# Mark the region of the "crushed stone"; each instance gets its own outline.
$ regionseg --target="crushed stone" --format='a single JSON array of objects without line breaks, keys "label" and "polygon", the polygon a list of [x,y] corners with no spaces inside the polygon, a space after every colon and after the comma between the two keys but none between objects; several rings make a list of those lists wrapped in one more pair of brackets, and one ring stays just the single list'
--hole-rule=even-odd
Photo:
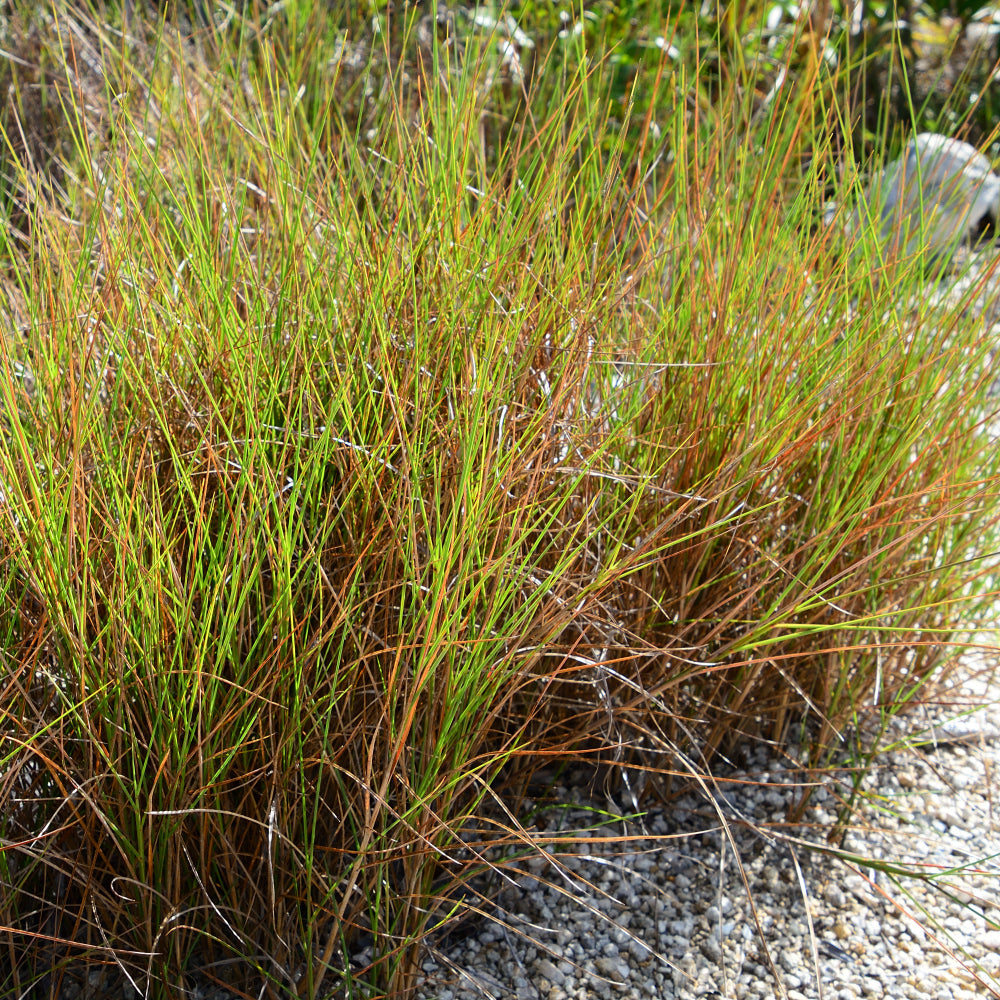
[{"label": "crushed stone", "polygon": [[[552,845],[554,862],[518,862],[531,877],[506,883],[466,937],[451,936],[427,950],[420,1000],[600,1000],[604,998],[678,1000],[720,996],[737,1000],[885,998],[970,1000],[1000,994],[1000,801],[993,803],[994,776],[1000,769],[1000,685],[982,675],[983,656],[948,698],[898,722],[919,745],[882,754],[864,783],[865,794],[843,838],[840,856],[808,848],[807,842],[823,848],[851,782],[825,780],[814,790],[799,824],[786,821],[810,777],[789,756],[777,761],[763,748],[713,786],[714,806],[696,793],[649,812],[640,821],[609,822],[609,803],[580,769],[554,790],[562,806],[536,819],[536,826],[556,836],[586,830],[578,847]],[[888,873],[867,866],[865,860],[893,864]],[[961,738],[941,739],[953,729]]]}]

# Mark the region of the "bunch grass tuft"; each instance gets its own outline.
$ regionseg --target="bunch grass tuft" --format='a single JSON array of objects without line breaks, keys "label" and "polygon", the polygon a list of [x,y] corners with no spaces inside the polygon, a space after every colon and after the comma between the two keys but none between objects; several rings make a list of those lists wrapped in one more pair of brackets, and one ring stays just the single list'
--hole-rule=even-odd
[{"label": "bunch grass tuft", "polygon": [[3,122],[8,205],[0,242],[5,313],[0,352],[4,447],[0,449],[0,646],[4,653],[0,917],[10,943],[0,962],[4,996],[54,989],[92,967],[150,997],[168,997],[200,975],[256,996],[407,995],[418,983],[421,942],[456,910],[461,888],[514,852],[542,850],[517,804],[540,767],[583,757],[625,776],[629,793],[666,796],[751,739],[805,742],[811,765],[839,765],[870,721],[898,711],[953,659],[955,645],[992,598],[997,476],[988,338],[960,302],[927,295],[921,264],[843,248],[817,221],[835,153],[814,128],[815,107],[782,95],[761,107],[737,79],[721,81],[710,116],[686,95],[697,65],[674,64],[665,48],[643,83],[646,115],[616,98],[612,60],[581,33],[515,63],[491,30],[401,14],[369,36],[311,5],[289,4],[265,19],[248,11],[213,29],[161,20],[155,29],[62,6],[38,10],[7,27],[32,50],[9,70],[47,109],[9,102]]}]

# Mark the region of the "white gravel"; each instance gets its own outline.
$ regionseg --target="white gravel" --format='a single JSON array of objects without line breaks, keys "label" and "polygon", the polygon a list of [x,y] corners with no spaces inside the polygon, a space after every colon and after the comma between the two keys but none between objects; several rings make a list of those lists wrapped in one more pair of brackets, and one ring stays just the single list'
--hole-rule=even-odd
[{"label": "white gravel", "polygon": [[[609,822],[607,798],[591,799],[582,770],[556,790],[565,807],[542,816],[535,825],[554,834],[593,826],[578,848],[553,845],[559,865],[537,858],[517,863],[524,874],[500,892],[490,919],[478,917],[465,937],[454,934],[440,941],[425,959],[422,1000],[648,998],[837,998],[873,997],[970,1000],[1000,994],[1000,801],[993,803],[994,774],[1000,767],[1000,686],[983,678],[990,659],[980,654],[967,662],[960,686],[943,703],[907,720],[907,727],[932,726],[937,743],[882,754],[865,783],[866,794],[842,845],[855,862],[810,850],[803,840],[824,847],[844,786],[828,782],[816,791],[799,827],[786,825],[787,811],[809,777],[789,760],[777,762],[762,752],[716,787],[714,799],[731,826],[727,837],[712,804],[696,794],[646,815],[644,825]],[[862,865],[862,858],[897,862],[906,874],[892,875]],[[961,717],[966,705],[986,704],[975,715]],[[734,845],[742,863],[746,886],[734,856]]]}]

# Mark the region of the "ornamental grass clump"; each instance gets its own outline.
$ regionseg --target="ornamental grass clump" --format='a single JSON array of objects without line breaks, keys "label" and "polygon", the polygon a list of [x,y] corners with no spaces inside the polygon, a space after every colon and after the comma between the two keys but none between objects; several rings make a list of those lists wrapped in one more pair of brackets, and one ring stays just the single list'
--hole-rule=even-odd
[{"label": "ornamental grass clump", "polygon": [[[13,178],[9,221],[0,238],[8,324],[2,343],[0,640],[4,654],[0,912],[8,943],[0,962],[3,995],[53,994],[92,969],[151,998],[210,981],[257,997],[409,994],[418,982],[422,940],[455,911],[461,887],[503,868],[497,848],[539,849],[518,811],[521,792],[542,765],[585,758],[627,776],[626,810],[670,792],[749,739],[808,741],[816,765],[845,750],[866,716],[898,710],[952,655],[952,644],[983,600],[997,522],[986,338],[958,304],[939,309],[916,293],[922,275],[897,260],[892,286],[861,270],[818,219],[825,147],[804,174],[795,156],[803,112],[783,102],[754,117],[737,87],[720,95],[711,121],[685,99],[685,74],[662,55],[644,122],[620,114],[601,63],[578,37],[536,54],[530,80],[488,33],[410,21],[395,29],[405,60],[374,37],[357,43],[321,11],[296,24],[292,8],[263,25],[247,20],[199,48],[168,23],[146,36],[58,9],[31,22],[51,77],[33,78],[65,121],[58,184],[12,138],[33,124],[8,105],[6,168]],[[102,66],[101,99],[81,77]]]}]

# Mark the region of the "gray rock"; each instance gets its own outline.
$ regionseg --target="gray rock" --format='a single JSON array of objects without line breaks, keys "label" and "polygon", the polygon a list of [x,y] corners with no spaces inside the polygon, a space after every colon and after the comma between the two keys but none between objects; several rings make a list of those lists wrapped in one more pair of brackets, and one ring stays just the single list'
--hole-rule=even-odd
[{"label": "gray rock", "polygon": [[[960,244],[972,240],[985,220],[996,223],[1000,214],[1000,178],[993,172],[991,163],[982,153],[968,143],[935,133],[921,133],[911,139],[903,156],[893,162],[871,181],[866,192],[868,204],[855,209],[848,218],[847,231],[856,237],[861,228],[869,224],[874,226],[887,252],[902,252],[909,255],[924,249],[937,259],[949,259]],[[828,222],[836,219],[836,208],[828,214]]]}]

